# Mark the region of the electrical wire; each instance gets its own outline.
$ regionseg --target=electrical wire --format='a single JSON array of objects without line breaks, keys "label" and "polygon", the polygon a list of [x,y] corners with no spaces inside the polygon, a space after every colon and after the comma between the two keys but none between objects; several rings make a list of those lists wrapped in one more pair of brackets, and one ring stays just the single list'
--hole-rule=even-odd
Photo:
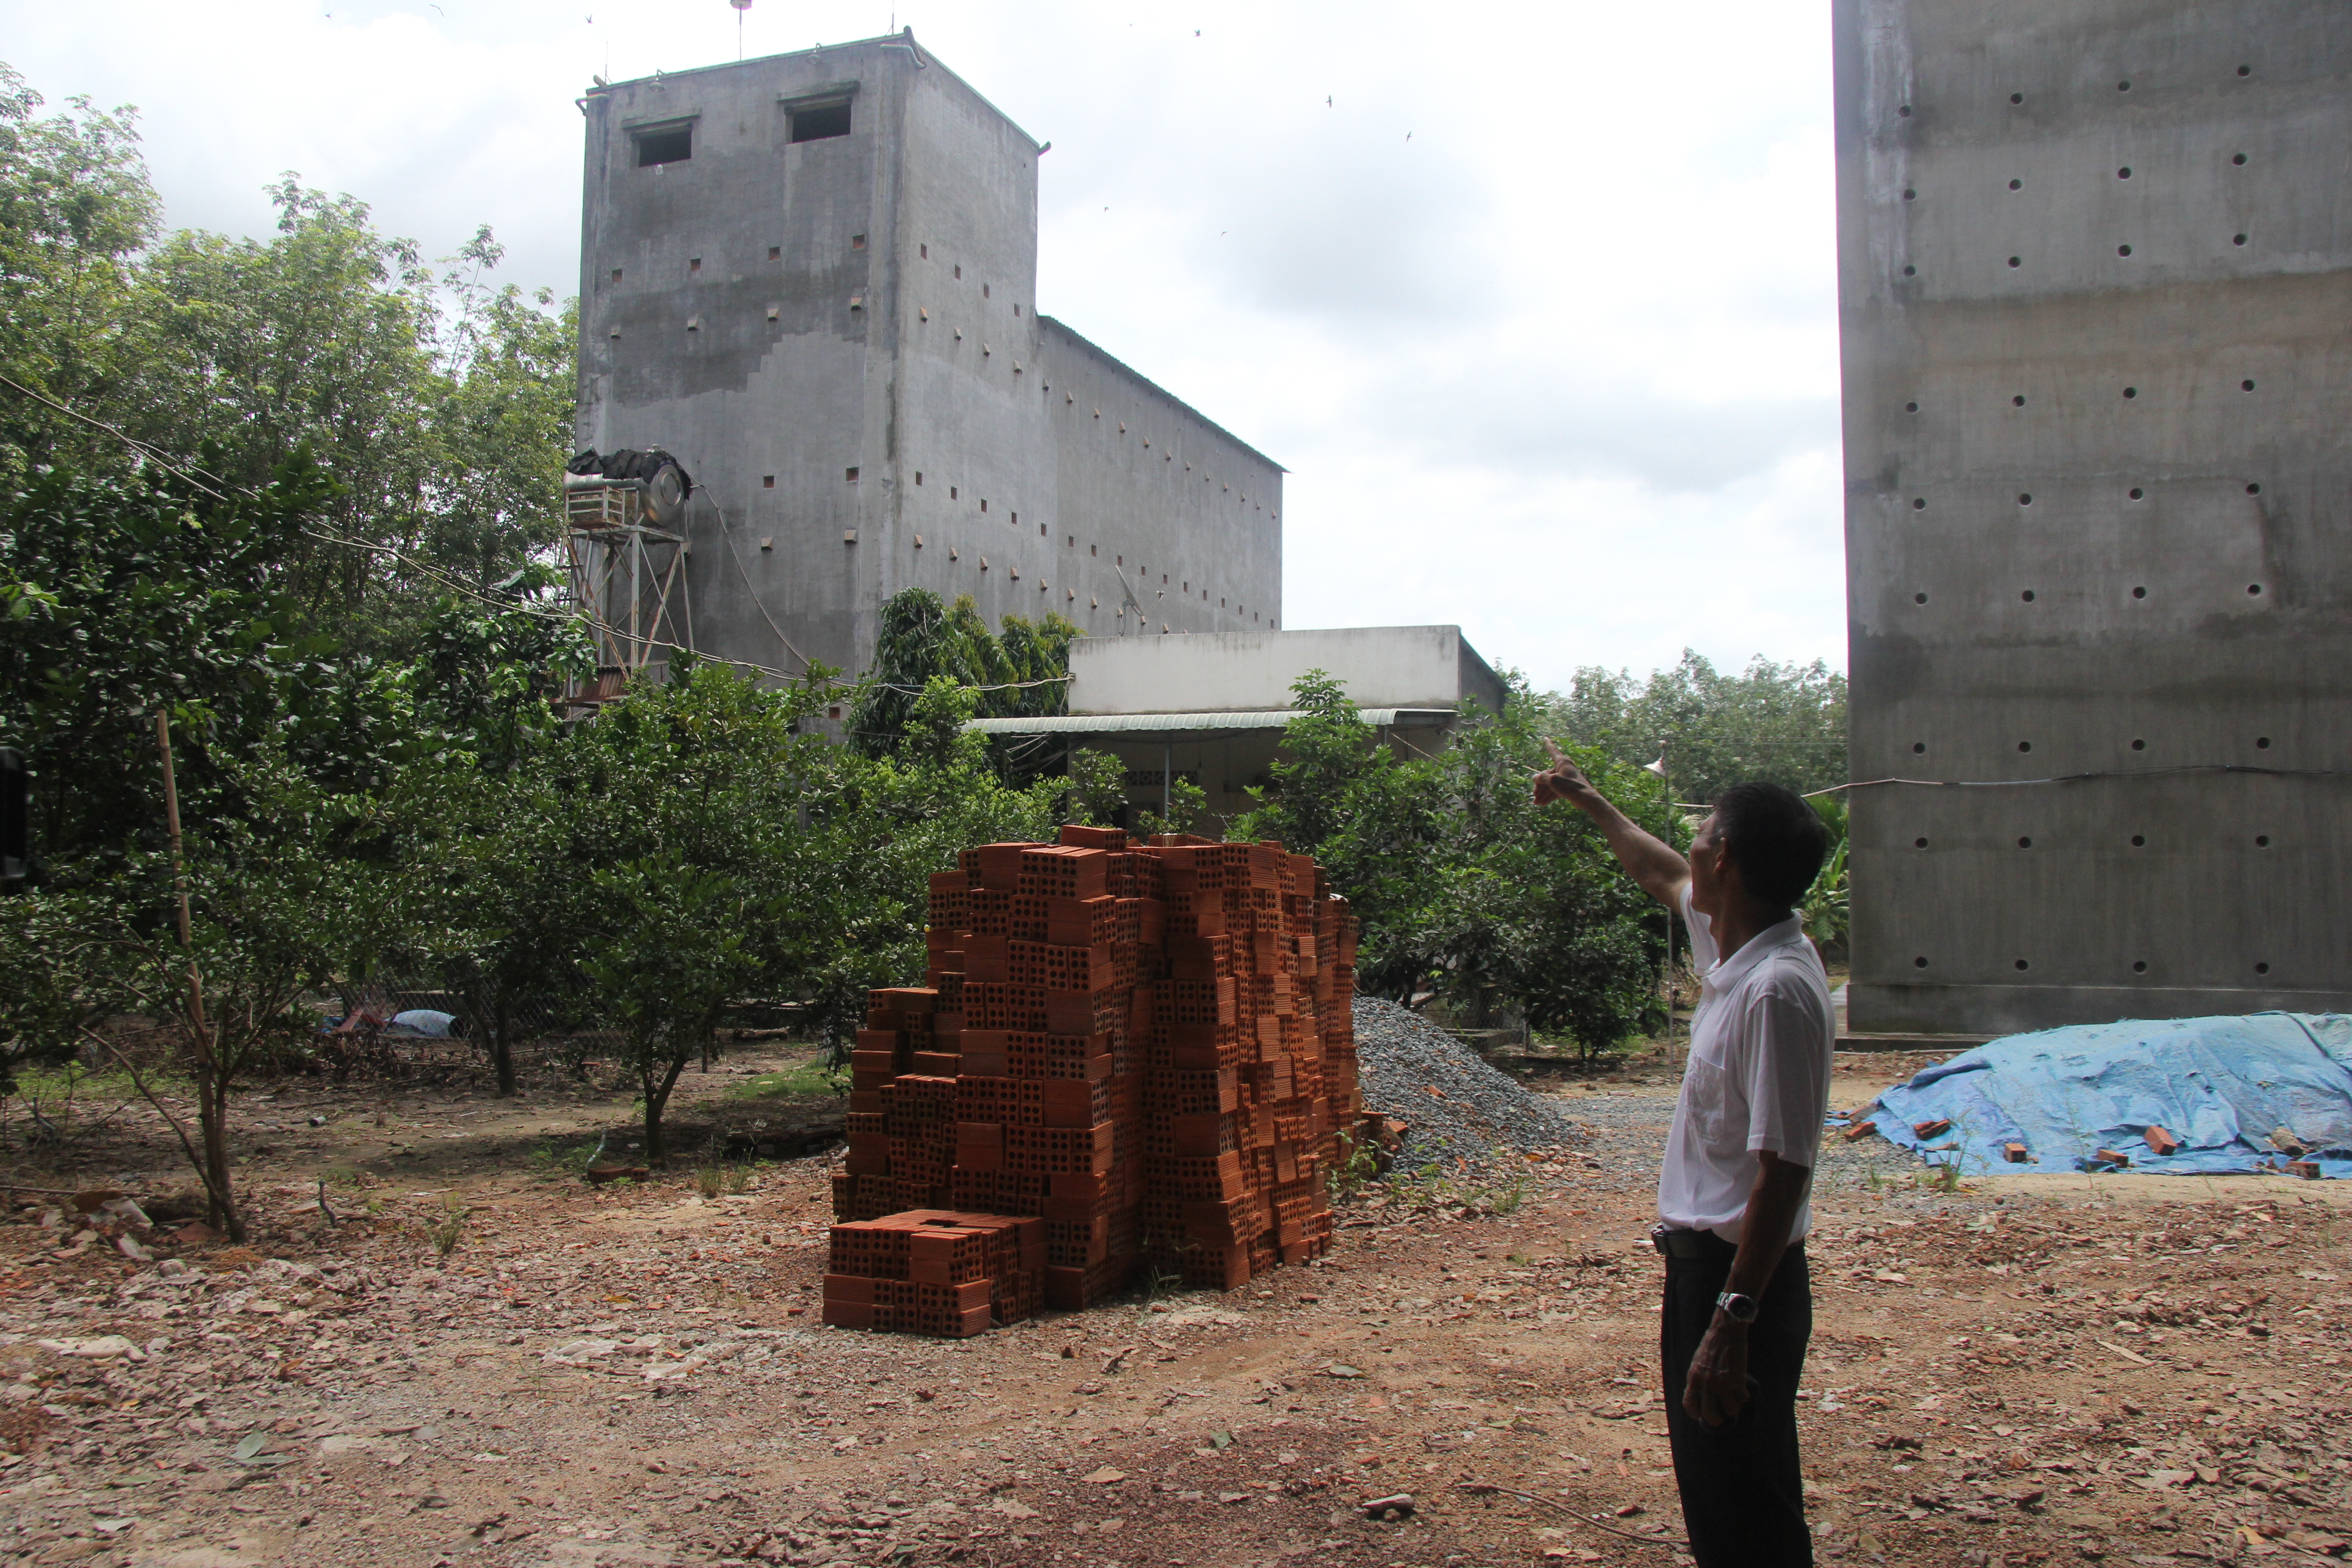
[{"label": "electrical wire", "polygon": [[2196,773],[2245,773],[2268,776],[2328,778],[2352,776],[2352,770],[2286,768],[2262,765],[2218,763],[2173,764],[2142,769],[2096,770],[2036,778],[2011,780],[1932,780],[1895,777],[1854,781],[1808,793],[1806,799],[1844,791],[1894,785],[1927,787],[1997,788],[2045,785],[2108,778],[2148,778]]},{"label": "electrical wire", "polygon": [[804,671],[814,664],[794,646],[776,624],[751,580],[722,510],[705,488],[703,494],[709,500],[712,511],[718,517],[722,535],[747,592],[771,630],[788,651],[802,661]]}]

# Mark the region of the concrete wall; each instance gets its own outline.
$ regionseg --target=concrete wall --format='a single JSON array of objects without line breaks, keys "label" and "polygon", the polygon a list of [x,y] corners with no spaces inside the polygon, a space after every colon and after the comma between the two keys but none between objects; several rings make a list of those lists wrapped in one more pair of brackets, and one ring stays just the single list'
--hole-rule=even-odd
[{"label": "concrete wall", "polygon": [[1291,685],[1312,668],[1333,675],[1359,707],[1453,709],[1468,698],[1493,710],[1502,704],[1501,685],[1454,626],[1435,626],[1085,639],[1071,645],[1070,710],[1079,714],[1279,710],[1294,707]]},{"label": "concrete wall", "polygon": [[[1279,468],[1035,310],[1036,142],[905,35],[611,85],[586,98],[579,442],[602,448],[661,446],[678,455],[701,487],[688,515],[693,640],[703,652],[797,674],[808,658],[856,671],[870,660],[879,604],[908,585],[972,595],[988,619],[1059,611],[1091,631],[1131,630],[1117,563],[1171,575],[1168,598],[1137,586],[1153,629],[1214,630],[1279,615]],[[795,143],[789,137],[794,106],[845,98],[852,106],[849,135]],[[638,168],[635,135],[683,121],[695,137],[689,160]],[[1074,424],[1076,393],[1055,384],[1062,365],[1133,448]],[[1213,480],[1199,497],[1140,458],[1145,437]]]},{"label": "concrete wall", "polygon": [[2066,782],[1977,789],[1874,786],[1853,792],[1853,1028],[1992,1031],[2119,1017],[2352,1005],[2352,809],[2347,669],[2352,648],[2352,32],[2340,7],[2263,0],[1835,0],[1836,100],[1853,777]]}]

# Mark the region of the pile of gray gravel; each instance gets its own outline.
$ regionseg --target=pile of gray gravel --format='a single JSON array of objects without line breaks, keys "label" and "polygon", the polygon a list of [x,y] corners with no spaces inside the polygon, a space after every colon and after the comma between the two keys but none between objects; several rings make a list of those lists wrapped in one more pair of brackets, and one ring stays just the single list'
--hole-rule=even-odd
[{"label": "pile of gray gravel", "polygon": [[1398,1167],[1407,1171],[1432,1161],[1491,1167],[1525,1152],[1553,1149],[1579,1141],[1567,1119],[1442,1028],[1391,1001],[1359,996],[1354,1003],[1354,1024],[1363,1106],[1409,1125]]}]

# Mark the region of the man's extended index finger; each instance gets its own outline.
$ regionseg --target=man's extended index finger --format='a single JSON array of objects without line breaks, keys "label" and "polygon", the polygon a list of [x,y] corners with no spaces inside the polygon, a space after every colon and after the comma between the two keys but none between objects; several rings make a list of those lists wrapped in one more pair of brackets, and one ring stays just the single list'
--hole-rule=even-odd
[{"label": "man's extended index finger", "polygon": [[1542,742],[1554,765],[1564,765],[1568,760],[1554,741],[1549,737],[1542,737]]}]

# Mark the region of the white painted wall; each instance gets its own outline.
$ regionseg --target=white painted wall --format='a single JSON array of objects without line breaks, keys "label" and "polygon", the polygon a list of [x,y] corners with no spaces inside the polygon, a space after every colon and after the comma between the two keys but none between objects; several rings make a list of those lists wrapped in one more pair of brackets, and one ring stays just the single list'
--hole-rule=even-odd
[{"label": "white painted wall", "polygon": [[1455,708],[1467,696],[1491,707],[1500,701],[1500,687],[1485,663],[1464,641],[1457,626],[1432,626],[1150,636],[1082,639],[1070,646],[1070,710],[1075,714],[1272,710],[1293,707],[1292,684],[1311,668],[1338,677],[1349,696],[1361,707]]}]

